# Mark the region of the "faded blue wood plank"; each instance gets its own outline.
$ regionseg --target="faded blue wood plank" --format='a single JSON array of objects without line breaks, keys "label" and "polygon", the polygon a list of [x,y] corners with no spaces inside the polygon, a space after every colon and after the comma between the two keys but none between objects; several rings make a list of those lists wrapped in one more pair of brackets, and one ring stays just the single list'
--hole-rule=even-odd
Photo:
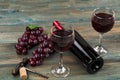
[{"label": "faded blue wood plank", "polygon": [[[88,25],[90,21],[91,15],[93,10],[98,7],[109,7],[115,10],[117,14],[116,15],[116,21],[119,21],[120,19],[119,13],[120,13],[119,7],[120,1],[118,0],[56,0],[43,0],[45,1],[39,0],[34,0],[36,1],[30,0],[21,0],[23,1],[16,0],[12,0],[8,1],[5,0],[1,1],[1,8],[0,10],[2,14],[3,12],[5,13],[1,15],[2,19],[0,19],[0,25],[4,26],[9,25],[25,25],[33,23],[42,23],[47,24],[45,23],[50,23],[56,19],[60,20],[61,21],[73,23],[78,23]],[[16,12],[10,13],[11,10],[17,10],[15,9],[19,9],[20,12]],[[2,9],[8,9],[8,11],[2,11]],[[82,15],[85,14],[85,16]],[[62,17],[63,16],[65,17]]]}]

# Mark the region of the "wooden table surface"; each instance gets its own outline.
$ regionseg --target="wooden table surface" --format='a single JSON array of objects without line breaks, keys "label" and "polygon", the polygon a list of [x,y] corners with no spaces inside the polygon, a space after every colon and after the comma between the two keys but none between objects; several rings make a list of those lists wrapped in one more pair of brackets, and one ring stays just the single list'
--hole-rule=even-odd
[{"label": "wooden table surface", "polygon": [[[50,29],[54,20],[58,20],[66,23],[67,24],[71,24],[74,28],[76,30],[85,38],[92,47],[97,44],[98,40],[98,33],[94,30],[93,29],[91,25],[91,21],[90,21],[93,10],[98,7],[108,7],[113,8],[116,14],[116,22],[113,28],[110,32],[104,34],[104,37],[103,44],[108,48],[109,52],[104,58],[105,63],[102,69],[97,73],[92,75],[87,73],[76,59],[76,57],[70,52],[65,53],[64,56],[64,63],[68,66],[70,67],[71,71],[70,75],[66,78],[57,78],[51,75],[50,70],[52,66],[58,63],[58,59],[59,57],[57,53],[44,61],[43,65],[39,66],[33,68],[33,67],[28,66],[29,68],[39,72],[48,75],[50,78],[47,80],[120,80],[120,25],[120,14],[120,0],[8,0],[0,0],[0,80],[20,80],[19,76],[15,77],[11,75],[11,71],[13,67],[14,68],[17,63],[21,61],[23,57],[31,56],[31,53],[32,49],[29,53],[29,55],[23,56],[17,55],[14,47],[17,42],[17,39],[22,35],[25,30],[26,26],[31,24],[43,26],[45,30],[48,35],[50,33]],[[46,80],[30,73],[29,74],[28,80]]]}]

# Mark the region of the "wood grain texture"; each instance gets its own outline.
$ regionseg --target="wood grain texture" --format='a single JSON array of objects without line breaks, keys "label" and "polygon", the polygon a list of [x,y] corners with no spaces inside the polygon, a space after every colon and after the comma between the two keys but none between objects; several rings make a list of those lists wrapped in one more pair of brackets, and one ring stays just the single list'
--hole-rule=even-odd
[{"label": "wood grain texture", "polygon": [[[16,43],[18,38],[21,37],[25,29],[25,27],[31,24],[42,26],[43,26],[46,32],[46,33],[50,34],[50,29],[54,20],[58,20],[66,23],[67,24],[71,24],[74,28],[76,30],[87,40],[89,44],[93,47],[97,44],[98,40],[98,33],[92,29],[91,25],[91,21],[90,23],[92,13],[95,8],[100,7],[108,7],[113,8],[116,14],[116,22],[112,30],[104,35],[104,37],[103,44],[108,48],[109,52],[104,58],[105,62],[104,66],[103,67],[98,73],[91,75],[87,73],[78,61],[77,61],[75,56],[70,52],[65,53],[64,56],[64,63],[71,68],[71,75],[66,78],[56,78],[50,74],[50,69],[53,65],[57,64],[58,60],[59,57],[57,53],[44,61],[43,65],[32,68],[32,67],[28,66],[29,68],[39,72],[47,75],[51,77],[47,80],[99,80],[120,80],[120,29],[120,8],[119,3],[120,5],[120,0],[8,0],[1,0],[0,3],[0,80],[20,80],[19,76],[15,77],[11,75],[11,70],[15,65],[17,63],[22,60],[23,57],[31,56],[32,49],[30,52],[29,50],[29,55],[23,56],[16,55],[15,49],[14,47]],[[46,80],[30,73],[29,72],[29,76],[28,80]]]}]

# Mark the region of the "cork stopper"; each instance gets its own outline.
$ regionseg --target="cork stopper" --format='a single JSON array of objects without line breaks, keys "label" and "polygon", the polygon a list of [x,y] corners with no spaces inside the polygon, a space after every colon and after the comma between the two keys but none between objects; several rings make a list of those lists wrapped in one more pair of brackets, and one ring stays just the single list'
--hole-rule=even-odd
[{"label": "cork stopper", "polygon": [[27,75],[26,68],[25,67],[21,67],[19,71],[21,80],[26,80],[27,79]]}]

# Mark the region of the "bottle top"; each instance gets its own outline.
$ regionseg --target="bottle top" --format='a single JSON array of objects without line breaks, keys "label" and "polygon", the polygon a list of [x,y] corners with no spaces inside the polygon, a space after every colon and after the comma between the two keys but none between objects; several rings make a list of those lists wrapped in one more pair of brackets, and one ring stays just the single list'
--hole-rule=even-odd
[{"label": "bottle top", "polygon": [[63,30],[63,27],[62,27],[60,22],[58,21],[54,21],[53,24],[54,27],[55,25],[55,28],[59,30]]}]

